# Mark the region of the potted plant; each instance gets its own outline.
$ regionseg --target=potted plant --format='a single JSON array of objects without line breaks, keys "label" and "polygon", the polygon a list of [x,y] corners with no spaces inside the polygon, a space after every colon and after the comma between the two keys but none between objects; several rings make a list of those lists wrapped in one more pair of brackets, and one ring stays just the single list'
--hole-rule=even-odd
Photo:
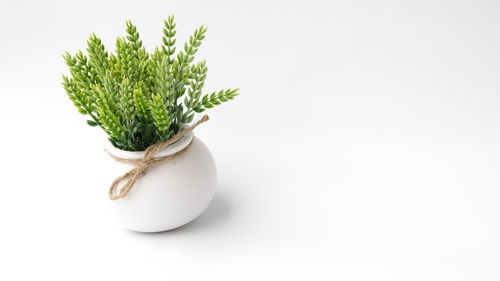
[{"label": "potted plant", "polygon": [[102,128],[107,134],[105,148],[110,157],[110,171],[122,170],[123,174],[112,183],[109,194],[122,226],[127,229],[144,232],[166,231],[183,225],[193,220],[203,212],[212,200],[216,186],[216,167],[210,152],[200,139],[193,135],[193,128],[209,119],[206,115],[189,127],[196,114],[232,99],[238,95],[238,89],[229,89],[202,95],[207,72],[206,61],[194,62],[195,55],[208,29],[203,26],[197,29],[176,55],[176,25],[172,14],[164,23],[162,43],[151,55],[144,48],[136,27],[128,20],[126,24],[126,37],[117,37],[115,53],[108,53],[99,38],[92,33],[88,39],[87,56],[79,50],[74,56],[66,52],[63,56],[69,68],[70,76],[63,75],[62,84],[69,97],[80,113],[89,116],[88,125]]}]

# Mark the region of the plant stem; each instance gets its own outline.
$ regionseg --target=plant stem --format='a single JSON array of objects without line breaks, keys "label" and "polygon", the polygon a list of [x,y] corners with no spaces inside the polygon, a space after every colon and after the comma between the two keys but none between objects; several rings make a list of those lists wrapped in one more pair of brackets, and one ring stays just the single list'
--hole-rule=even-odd
[{"label": "plant stem", "polygon": [[95,122],[104,130],[106,131],[105,129],[96,117],[90,112],[89,108],[82,103],[82,105],[86,111],[87,111],[90,116],[94,121]]}]

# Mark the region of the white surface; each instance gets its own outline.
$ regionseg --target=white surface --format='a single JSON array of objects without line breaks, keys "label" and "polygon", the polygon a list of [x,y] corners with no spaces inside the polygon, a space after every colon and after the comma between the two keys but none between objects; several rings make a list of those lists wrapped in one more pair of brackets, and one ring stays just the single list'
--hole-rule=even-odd
[{"label": "white surface", "polygon": [[[179,2],[117,1],[42,2],[4,1],[0,4],[1,41],[0,48],[0,104],[2,161],[0,207],[0,280],[308,280],[500,280],[500,96],[500,2],[496,1],[311,1]],[[111,50],[116,36],[124,34],[125,18],[134,20],[149,51],[160,42],[162,20],[174,11],[181,44],[198,25],[207,24],[210,29],[197,57],[207,59],[209,70],[206,91],[238,86],[242,93],[236,100],[209,112],[211,120],[195,131],[213,152],[219,172],[219,191],[208,211],[192,224],[175,231],[153,235],[132,233],[116,227],[108,212],[107,188],[115,176],[104,171],[102,136],[97,129],[88,127],[69,101],[60,85],[60,74],[68,72],[60,55],[65,50],[72,52],[84,48],[88,33],[95,32]]]}]

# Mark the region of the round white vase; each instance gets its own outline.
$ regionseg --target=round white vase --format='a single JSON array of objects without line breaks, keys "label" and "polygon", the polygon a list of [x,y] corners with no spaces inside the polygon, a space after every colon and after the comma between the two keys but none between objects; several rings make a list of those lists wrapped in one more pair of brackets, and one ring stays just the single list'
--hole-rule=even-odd
[{"label": "round white vase", "polygon": [[[147,168],[144,175],[138,178],[135,184],[126,197],[111,201],[112,208],[119,222],[123,228],[140,232],[158,232],[170,230],[184,225],[195,219],[208,207],[216,191],[217,175],[214,159],[205,144],[190,132],[190,133],[157,154],[156,157],[171,155],[185,148],[192,140],[193,142],[189,149],[171,159]],[[105,148],[112,154],[123,159],[143,159],[144,151],[138,152],[126,151],[116,148],[106,139]],[[117,177],[133,168],[133,165],[115,161],[109,156],[109,172]],[[121,188],[122,182],[117,189]]]}]

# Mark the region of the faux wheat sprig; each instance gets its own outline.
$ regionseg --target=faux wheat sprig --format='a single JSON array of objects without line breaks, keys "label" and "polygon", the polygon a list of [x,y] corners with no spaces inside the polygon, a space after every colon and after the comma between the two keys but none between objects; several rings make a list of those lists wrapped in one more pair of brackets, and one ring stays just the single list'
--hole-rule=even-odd
[{"label": "faux wheat sprig", "polygon": [[69,68],[69,76],[63,75],[62,84],[69,98],[80,113],[89,116],[88,125],[101,127],[109,136],[110,141],[118,148],[133,151],[144,150],[152,144],[164,141],[180,131],[185,125],[193,120],[193,115],[232,99],[239,94],[237,89],[222,90],[208,94],[202,94],[208,70],[205,61],[194,62],[195,56],[207,31],[205,26],[198,27],[176,56],[176,25],[172,14],[164,22],[162,41],[162,47],[156,48],[154,53],[148,55],[136,27],[131,21],[126,21],[126,36],[116,38],[116,53],[108,53],[101,41],[95,34],[91,34],[87,42],[87,56],[80,51],[76,52],[73,56],[66,52],[63,57]]}]

